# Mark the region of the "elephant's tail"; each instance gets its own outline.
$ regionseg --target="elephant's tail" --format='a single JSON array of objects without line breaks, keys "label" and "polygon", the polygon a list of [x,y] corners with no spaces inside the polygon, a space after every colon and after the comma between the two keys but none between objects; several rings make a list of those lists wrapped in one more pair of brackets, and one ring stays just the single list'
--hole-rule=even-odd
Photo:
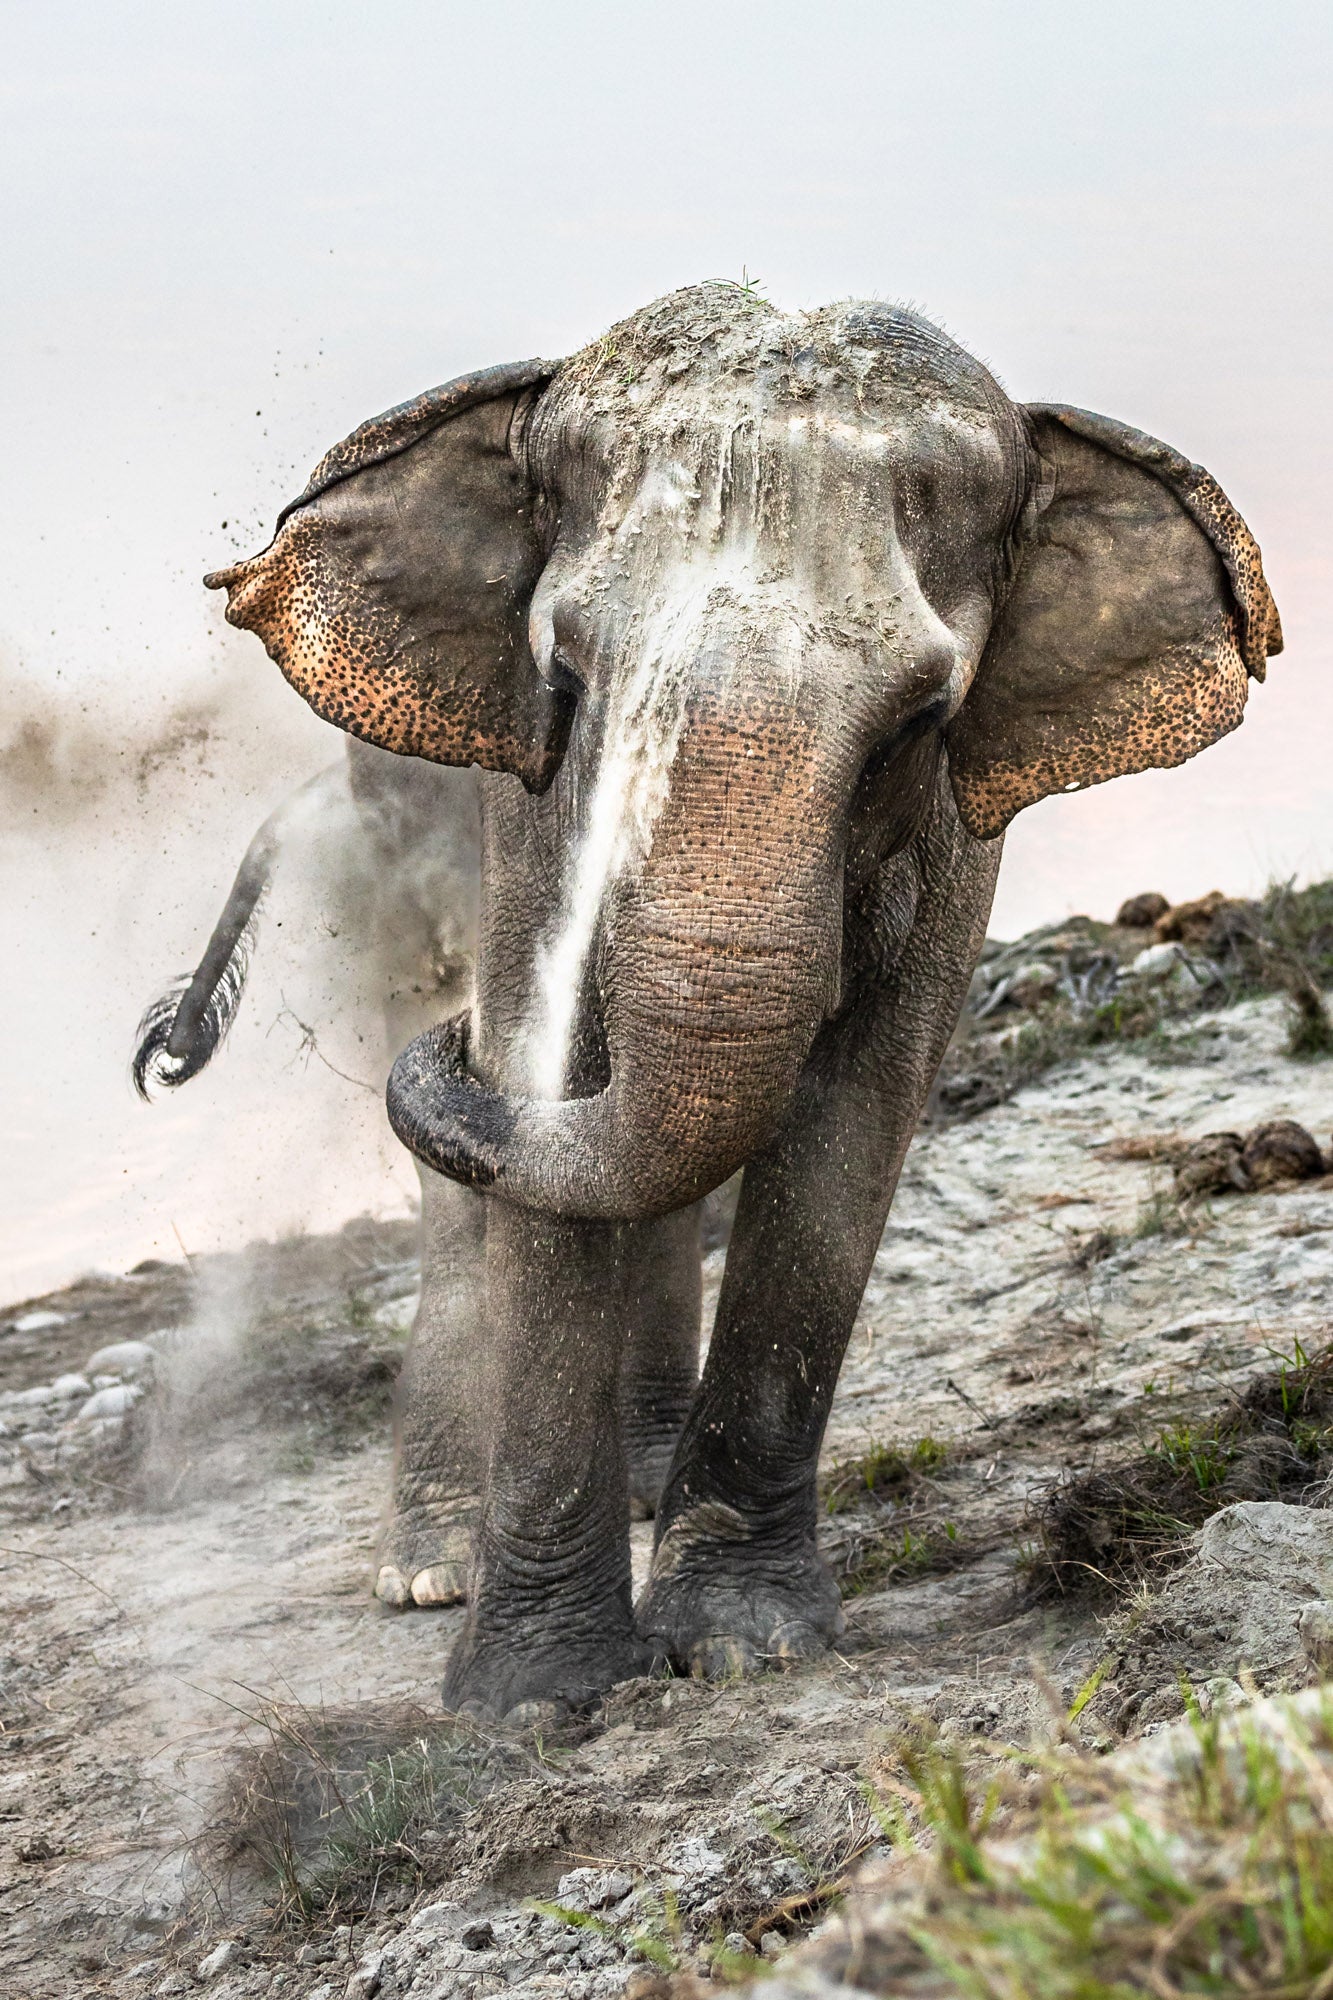
[{"label": "elephant's tail", "polygon": [[263,900],[269,887],[284,838],[296,813],[335,780],[345,783],[345,766],[341,761],[319,773],[287,798],[263,823],[251,841],[201,961],[192,975],[181,975],[148,1006],[139,1024],[130,1069],[135,1091],[147,1101],[153,1088],[177,1088],[205,1069],[232,1026],[243,993]]}]

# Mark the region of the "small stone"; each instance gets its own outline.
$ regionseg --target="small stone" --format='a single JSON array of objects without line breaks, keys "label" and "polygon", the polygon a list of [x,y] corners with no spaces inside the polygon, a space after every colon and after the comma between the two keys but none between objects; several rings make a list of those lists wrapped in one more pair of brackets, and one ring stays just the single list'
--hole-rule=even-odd
[{"label": "small stone", "polygon": [[780,1957],[787,1949],[786,1941],[773,1929],[763,1933],[759,1947],[760,1955],[765,1959],[771,1961]]},{"label": "small stone", "polygon": [[1298,1620],[1298,1632],[1302,1648],[1312,1665],[1323,1675],[1333,1672],[1333,1605],[1323,1600],[1317,1600],[1304,1607]]},{"label": "small stone", "polygon": [[40,1309],[22,1315],[11,1322],[9,1330],[26,1334],[64,1324],[69,1316],[65,1314],[44,1309]]},{"label": "small stone", "polygon": [[25,1842],[19,1844],[16,1850],[18,1861],[27,1864],[39,1864],[55,1857],[56,1849],[48,1838],[43,1834],[38,1833]]},{"label": "small stone", "polygon": [[407,1927],[410,1933],[431,1932],[440,1932],[452,1929],[459,1917],[459,1906],[454,1902],[441,1901],[421,1907],[410,1917]]},{"label": "small stone", "polygon": [[85,1365],[84,1373],[91,1377],[102,1374],[129,1379],[136,1379],[151,1372],[158,1358],[153,1348],[143,1341],[124,1341],[107,1345],[96,1351]]},{"label": "small stone", "polygon": [[623,1989],[623,2000],[670,2000],[671,1982],[663,1971],[642,1967],[631,1974]]},{"label": "small stone", "polygon": [[196,1967],[197,1975],[202,1981],[211,1981],[235,1962],[238,1948],[233,1940],[228,1939],[220,1942]]},{"label": "small stone", "polygon": [[108,1418],[121,1418],[131,1410],[142,1394],[137,1385],[130,1383],[114,1383],[109,1387],[97,1389],[81,1406],[74,1417],[75,1424],[84,1425]]},{"label": "small stone", "polygon": [[599,1870],[586,1867],[571,1871],[558,1880],[556,1898],[564,1906],[586,1912],[597,1910],[619,1902],[630,1893],[634,1886],[632,1877],[621,1869]]},{"label": "small stone", "polygon": [[1058,990],[1059,978],[1055,968],[1040,960],[1020,966],[1007,980],[1004,998],[1016,1005],[1029,1009],[1054,996]]},{"label": "small stone", "polygon": [[382,1950],[364,1955],[348,1982],[348,2000],[373,2000],[381,1986],[385,1955]]},{"label": "small stone", "polygon": [[712,1880],[726,1871],[726,1858],[699,1836],[690,1836],[679,1842],[669,1855],[667,1864],[671,1872],[690,1879]]},{"label": "small stone", "polygon": [[1214,1676],[1207,1681],[1196,1692],[1199,1708],[1204,1715],[1231,1711],[1248,1705],[1248,1699],[1243,1689],[1237,1681],[1227,1676]]},{"label": "small stone", "polygon": [[476,1952],[489,1949],[495,1943],[495,1934],[493,1926],[487,1919],[469,1925],[461,1932],[460,1941],[465,1950]]},{"label": "small stone", "polygon": [[726,1934],[723,1940],[723,1950],[729,1957],[754,1956],[754,1948],[742,1933],[735,1931]]},{"label": "small stone", "polygon": [[0,1408],[19,1410],[44,1408],[57,1399],[52,1385],[38,1385],[25,1390],[6,1392],[0,1399]]},{"label": "small stone", "polygon": [[1130,966],[1131,973],[1137,978],[1154,983],[1168,978],[1184,960],[1184,954],[1179,944],[1165,943],[1148,947],[1136,955]]},{"label": "small stone", "polygon": [[91,1392],[92,1384],[84,1373],[66,1373],[57,1377],[51,1385],[52,1395],[59,1398],[87,1397]]}]

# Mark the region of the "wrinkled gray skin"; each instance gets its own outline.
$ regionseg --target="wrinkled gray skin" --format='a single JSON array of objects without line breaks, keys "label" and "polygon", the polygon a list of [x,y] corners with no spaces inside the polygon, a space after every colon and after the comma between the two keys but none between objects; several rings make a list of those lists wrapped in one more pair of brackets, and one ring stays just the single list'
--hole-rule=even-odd
[{"label": "wrinkled gray skin", "polygon": [[[315,842],[338,853],[341,931],[353,956],[368,959],[385,1020],[386,1063],[430,1022],[472,1004],[480,875],[477,773],[395,756],[349,737],[346,757],[297,789],[257,830],[194,977],[173,987],[145,1015],[133,1063],[142,1093],[187,1082],[211,1060],[234,1019],[262,906],[283,859]],[[478,1336],[485,1211],[469,1191],[417,1161],[421,1195],[421,1295],[395,1398],[395,1456],[392,1496],[376,1559],[375,1594],[394,1607],[450,1605],[463,1599],[484,1464],[487,1343]],[[697,1378],[698,1314],[671,1310],[661,1325],[651,1294],[630,1318],[621,1400],[634,1511],[651,1516]]]},{"label": "wrinkled gray skin", "polygon": [[[291,680],[322,714],[390,749],[482,764],[480,944],[472,1024],[430,1031],[395,1064],[388,1105],[399,1136],[461,1188],[446,1255],[481,1259],[482,1404],[463,1426],[487,1451],[465,1630],[447,1663],[446,1703],[495,1717],[584,1702],[658,1659],[708,1675],[808,1657],[841,1631],[838,1591],[816,1548],[816,1463],[839,1368],[910,1137],[963,1000],[986,925],[1007,817],[1040,795],[1187,756],[1239,721],[1246,677],[1279,642],[1255,552],[1223,501],[1210,528],[1180,460],[1106,421],[1015,406],[980,365],[914,315],[871,304],[786,316],[733,288],[711,285],[662,300],[559,369],[530,364],[436,392],[369,426],[329,457],[264,554],[223,574],[233,622],[256,629]],[[650,1325],[665,1380],[696,1340],[699,1304],[697,1201],[742,1165],[745,1173],[710,1350],[666,1476],[647,1591],[630,1601],[628,1445],[620,1392],[627,1343]],[[606,758],[628,743],[622,790],[635,808],[598,900],[565,1088],[539,1092],[544,955],[563,932]]]}]

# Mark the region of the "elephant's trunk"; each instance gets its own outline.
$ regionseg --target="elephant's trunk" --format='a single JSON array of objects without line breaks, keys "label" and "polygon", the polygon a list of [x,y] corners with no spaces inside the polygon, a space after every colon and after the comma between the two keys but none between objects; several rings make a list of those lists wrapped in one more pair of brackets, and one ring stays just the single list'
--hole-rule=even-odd
[{"label": "elephant's trunk", "polygon": [[681,740],[668,797],[640,874],[619,884],[604,915],[603,1000],[612,1078],[600,1095],[557,1103],[501,1098],[467,1075],[465,1044],[457,1029],[434,1030],[405,1052],[391,1077],[388,1110],[399,1137],[429,1165],[535,1208],[563,1215],[631,1220],[668,1212],[715,1188],[767,1139],[778,1119],[836,989],[840,957],[843,806],[855,750],[825,718],[819,730],[797,728],[790,710],[728,714],[695,706]]}]

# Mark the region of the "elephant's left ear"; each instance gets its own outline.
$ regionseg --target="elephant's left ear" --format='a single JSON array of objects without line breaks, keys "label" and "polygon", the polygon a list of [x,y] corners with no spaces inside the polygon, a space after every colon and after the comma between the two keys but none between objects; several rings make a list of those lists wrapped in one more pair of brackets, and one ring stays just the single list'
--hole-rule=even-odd
[{"label": "elephant's left ear", "polygon": [[1240,724],[1250,675],[1263,680],[1267,655],[1281,650],[1280,624],[1253,536],[1211,475],[1156,439],[1088,411],[1032,404],[1024,411],[1039,468],[1020,529],[1014,579],[964,703],[947,731],[952,786],[964,825],[979,838],[993,838],[1021,808],[1053,793],[1076,790],[1122,775],[1181,763]]},{"label": "elephant's left ear", "polygon": [[554,374],[554,364],[534,360],[457,379],[364,424],[322,459],[304,492],[283,511],[273,543],[258,556],[206,577],[207,585],[228,590],[228,622],[255,631],[284,674],[315,711],[344,730],[389,750],[448,764],[470,764],[516,773],[535,792],[550,782],[564,748],[571,699],[540,676],[528,646],[528,606],[546,557],[532,490],[512,444],[515,422]]}]

